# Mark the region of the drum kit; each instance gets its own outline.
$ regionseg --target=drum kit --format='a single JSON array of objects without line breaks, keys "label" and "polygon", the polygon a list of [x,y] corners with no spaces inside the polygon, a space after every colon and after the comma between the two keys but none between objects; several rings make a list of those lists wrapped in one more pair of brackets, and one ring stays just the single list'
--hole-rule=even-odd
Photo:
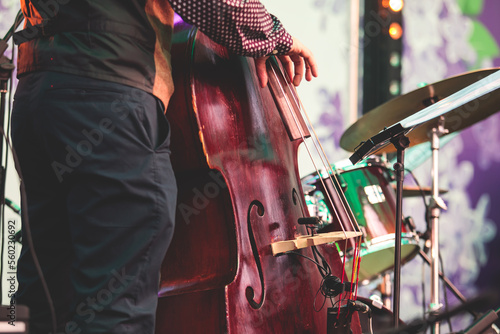
[{"label": "drum kit", "polygon": [[[438,188],[438,162],[441,137],[464,129],[484,119],[500,110],[500,72],[496,68],[470,72],[428,85],[389,101],[372,110],[360,118],[343,133],[340,142],[342,148],[353,153],[349,160],[334,163],[332,168],[360,227],[363,237],[360,253],[361,263],[358,274],[360,284],[383,281],[378,288],[386,294],[393,292],[393,323],[396,328],[399,323],[399,306],[400,266],[411,260],[420,253],[425,261],[431,266],[431,299],[429,307],[430,314],[438,314],[441,310],[439,295],[439,275],[458,298],[465,303],[465,299],[458,291],[439,271],[439,218],[441,210],[446,210],[446,205],[439,195],[447,191]],[[327,201],[329,189],[323,185],[329,171],[317,171],[302,178],[303,190],[310,214],[321,219],[317,232],[327,232],[345,229],[333,217],[334,206]],[[404,170],[404,152],[407,147],[425,142],[430,143],[428,156],[432,156],[432,187],[420,188],[403,186]],[[430,258],[420,248],[419,234],[412,223],[403,224],[402,198],[421,194],[429,196],[428,232],[430,247]],[[337,243],[340,253],[345,252],[347,261],[353,261],[355,245]],[[387,155],[397,153],[393,171],[387,159]],[[391,301],[386,300],[382,314],[390,313]],[[390,283],[390,272],[394,278],[394,290],[385,288]],[[439,323],[433,325],[433,333],[439,333]]]}]

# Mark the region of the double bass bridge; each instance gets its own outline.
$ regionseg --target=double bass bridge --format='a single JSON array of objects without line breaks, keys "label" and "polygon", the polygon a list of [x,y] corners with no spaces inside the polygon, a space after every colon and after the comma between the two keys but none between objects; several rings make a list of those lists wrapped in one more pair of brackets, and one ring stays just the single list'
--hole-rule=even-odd
[{"label": "double bass bridge", "polygon": [[275,242],[271,244],[273,256],[281,255],[282,254],[291,251],[319,245],[341,241],[362,236],[362,232],[350,231],[333,231],[335,232],[321,233],[314,235],[298,236],[297,238],[289,240]]}]

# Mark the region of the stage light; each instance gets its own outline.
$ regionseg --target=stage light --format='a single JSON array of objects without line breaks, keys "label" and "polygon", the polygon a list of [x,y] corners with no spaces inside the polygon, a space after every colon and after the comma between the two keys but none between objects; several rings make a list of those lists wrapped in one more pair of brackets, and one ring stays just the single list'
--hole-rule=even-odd
[{"label": "stage light", "polygon": [[389,28],[389,35],[395,40],[396,40],[400,39],[403,33],[403,30],[400,24],[396,22],[392,22]]},{"label": "stage light", "polygon": [[397,12],[401,11],[404,5],[404,1],[402,0],[382,0],[381,3],[382,7],[388,9],[393,10],[391,11]]},{"label": "stage light", "polygon": [[392,11],[397,12],[401,11],[404,5],[404,4],[403,0],[390,0],[389,2],[389,6]]},{"label": "stage light", "polygon": [[401,54],[398,52],[392,52],[390,56],[390,60],[389,61],[391,66],[396,67],[400,67],[401,65]]},{"label": "stage light", "polygon": [[400,95],[401,91],[401,86],[399,81],[397,80],[392,80],[390,83],[389,88],[389,92],[390,90],[391,95],[396,96]]},{"label": "stage light", "polygon": [[363,49],[363,87],[362,114],[366,113],[400,94],[402,90],[401,80],[403,45],[403,37],[404,29],[403,20],[404,4],[403,0],[364,0],[364,19],[363,42],[365,46]]}]

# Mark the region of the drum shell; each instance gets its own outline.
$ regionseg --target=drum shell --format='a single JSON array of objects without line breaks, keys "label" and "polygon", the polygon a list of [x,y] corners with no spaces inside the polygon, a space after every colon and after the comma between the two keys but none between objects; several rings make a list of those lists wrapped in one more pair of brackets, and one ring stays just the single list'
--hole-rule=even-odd
[{"label": "drum shell", "polygon": [[[363,234],[363,240],[361,248],[361,264],[359,274],[360,281],[368,281],[393,268],[394,263],[396,212],[396,193],[391,184],[393,178],[392,171],[384,164],[379,161],[369,161],[361,164],[341,168],[337,167],[335,176],[338,181],[326,179],[321,180],[317,177],[308,176],[302,179],[315,189],[305,195],[318,198],[318,191],[324,199],[324,205],[330,213],[328,219],[320,227],[320,231],[328,232],[332,231],[353,230],[350,222],[343,217],[335,215],[335,211],[338,211],[338,201],[329,201],[328,198],[335,198],[337,193],[330,195],[334,185],[337,189],[342,189],[349,206]],[[402,262],[407,262],[415,256],[419,248],[418,243],[418,237],[402,225]],[[339,251],[346,252],[348,262],[353,260],[355,245],[351,242],[338,242]],[[351,266],[347,264],[346,268],[349,276]]]},{"label": "drum shell", "polygon": [[[365,237],[365,242],[370,242],[374,239],[395,233],[396,201],[396,195],[394,190],[390,183],[392,179],[391,171],[383,165],[371,163],[364,166],[339,171],[339,178],[344,186],[344,191],[346,198]],[[402,225],[402,233],[409,233],[406,227]]]}]

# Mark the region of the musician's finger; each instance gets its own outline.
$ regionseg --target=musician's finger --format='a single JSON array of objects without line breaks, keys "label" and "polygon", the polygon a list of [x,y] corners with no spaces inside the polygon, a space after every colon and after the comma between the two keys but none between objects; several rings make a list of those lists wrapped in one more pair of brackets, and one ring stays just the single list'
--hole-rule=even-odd
[{"label": "musician's finger", "polygon": [[289,56],[285,55],[284,55],[277,57],[279,58],[284,70],[286,75],[291,82],[293,80],[294,66],[294,65],[292,61]]},{"label": "musician's finger", "polygon": [[293,83],[295,86],[299,86],[299,85],[302,80],[304,76],[304,59],[300,56],[295,55],[290,57],[292,60],[294,64],[294,72]]},{"label": "musician's finger", "polygon": [[259,82],[259,83],[262,88],[266,87],[268,82],[268,78],[266,66],[266,61],[268,57],[264,57],[260,58],[256,58],[254,59],[256,68],[256,72]]}]

